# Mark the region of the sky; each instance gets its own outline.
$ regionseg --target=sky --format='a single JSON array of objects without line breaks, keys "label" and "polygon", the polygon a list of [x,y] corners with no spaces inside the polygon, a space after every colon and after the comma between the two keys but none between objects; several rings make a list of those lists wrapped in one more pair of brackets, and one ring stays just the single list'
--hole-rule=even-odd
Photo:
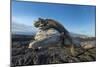
[{"label": "sky", "polygon": [[25,2],[13,1],[12,4],[12,22],[15,23],[13,22],[24,24],[29,26],[33,26],[33,22],[37,20],[40,17],[44,18],[48,18],[53,19],[59,22],[69,31],[75,33],[82,34],[90,36],[95,36],[95,23],[96,23],[95,19],[96,15],[95,17],[96,8],[95,6],[83,5],[62,4],[47,3],[31,2]]}]

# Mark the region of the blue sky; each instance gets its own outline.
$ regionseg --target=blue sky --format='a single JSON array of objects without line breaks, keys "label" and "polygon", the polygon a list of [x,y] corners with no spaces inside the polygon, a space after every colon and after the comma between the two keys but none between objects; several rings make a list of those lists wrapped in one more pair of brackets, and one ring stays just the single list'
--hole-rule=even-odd
[{"label": "blue sky", "polygon": [[18,23],[24,24],[27,25],[32,26],[34,21],[38,19],[40,17],[45,18],[49,18],[54,19],[58,21],[63,25],[64,25],[65,28],[71,32],[77,33],[79,34],[83,34],[91,36],[95,36],[95,14],[96,10],[94,9],[97,7],[93,6],[79,5],[63,4],[55,4],[45,3],[29,2],[19,2],[13,1],[12,4],[12,21]]}]

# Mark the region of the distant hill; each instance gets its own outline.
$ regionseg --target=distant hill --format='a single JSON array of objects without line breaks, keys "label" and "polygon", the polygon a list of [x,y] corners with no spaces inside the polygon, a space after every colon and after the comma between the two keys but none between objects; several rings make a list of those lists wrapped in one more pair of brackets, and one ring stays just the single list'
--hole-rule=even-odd
[{"label": "distant hill", "polygon": [[79,34],[71,32],[70,31],[70,35],[73,37],[76,37],[85,38],[89,37],[87,35]]},{"label": "distant hill", "polygon": [[[23,24],[13,22],[12,25],[11,29],[12,33],[12,34],[23,35],[32,35],[36,34],[36,29],[34,29],[34,27]],[[70,32],[70,34],[73,38],[74,37],[87,38],[88,36],[74,33],[72,32]]]},{"label": "distant hill", "polygon": [[35,34],[36,30],[31,26],[25,25],[26,24],[21,24],[13,22],[12,25],[11,30],[12,34],[16,34],[19,35],[17,34],[22,35],[31,35]]}]

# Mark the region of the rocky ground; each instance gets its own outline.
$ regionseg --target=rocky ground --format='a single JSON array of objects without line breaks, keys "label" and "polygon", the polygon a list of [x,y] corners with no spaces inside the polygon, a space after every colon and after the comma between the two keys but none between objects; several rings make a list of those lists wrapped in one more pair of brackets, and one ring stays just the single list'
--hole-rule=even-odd
[{"label": "rocky ground", "polygon": [[[71,63],[82,62],[86,62],[95,61],[96,59],[96,48],[94,47],[86,49],[84,49],[77,47],[75,49],[75,56],[71,56],[70,51],[70,49],[69,48],[59,47],[53,47],[45,49],[37,50],[34,51],[33,49],[29,49],[27,44],[29,43],[29,41],[27,42],[25,40],[25,43],[23,42],[16,41],[12,43],[11,56],[11,65],[12,67],[19,66],[33,65],[37,65],[50,64],[54,64],[67,63]],[[23,44],[25,45],[22,45]]]}]

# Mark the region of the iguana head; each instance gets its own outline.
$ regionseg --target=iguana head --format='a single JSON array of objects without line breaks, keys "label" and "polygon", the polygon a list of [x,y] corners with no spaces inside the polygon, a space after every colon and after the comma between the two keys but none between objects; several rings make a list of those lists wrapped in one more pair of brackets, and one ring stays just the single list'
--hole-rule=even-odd
[{"label": "iguana head", "polygon": [[35,21],[34,26],[37,28],[42,29],[45,25],[46,27],[47,22],[46,24],[45,19],[40,18],[39,17],[37,21]]}]

